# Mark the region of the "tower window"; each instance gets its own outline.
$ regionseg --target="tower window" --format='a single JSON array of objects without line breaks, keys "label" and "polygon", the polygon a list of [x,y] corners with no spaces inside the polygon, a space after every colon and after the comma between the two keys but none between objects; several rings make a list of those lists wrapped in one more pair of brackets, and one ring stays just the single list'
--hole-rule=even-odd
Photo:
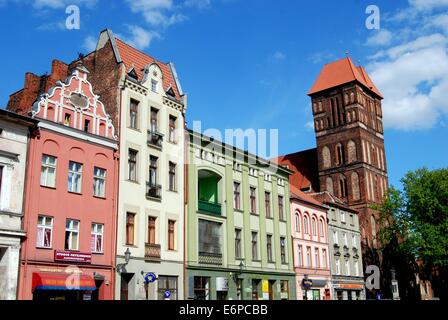
[{"label": "tower window", "polygon": [[345,163],[345,158],[343,146],[340,143],[336,145],[336,161],[337,165],[341,165]]}]

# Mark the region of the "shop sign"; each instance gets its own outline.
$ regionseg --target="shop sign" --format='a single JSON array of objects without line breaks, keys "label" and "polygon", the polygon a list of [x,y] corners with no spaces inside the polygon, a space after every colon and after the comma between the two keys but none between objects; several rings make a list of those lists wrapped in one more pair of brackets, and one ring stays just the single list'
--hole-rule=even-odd
[{"label": "shop sign", "polygon": [[310,279],[303,279],[302,282],[303,287],[306,288],[311,288],[313,284],[313,281]]},{"label": "shop sign", "polygon": [[364,286],[363,284],[345,283],[336,283],[332,286],[336,289],[350,289],[361,290],[365,287]]},{"label": "shop sign", "polygon": [[157,278],[156,274],[155,274],[151,272],[150,272],[146,274],[144,278],[146,284],[155,282],[157,279]]},{"label": "shop sign", "polygon": [[55,250],[54,253],[54,260],[57,261],[73,263],[78,263],[91,264],[91,254],[89,253],[84,253],[67,251],[63,251]]},{"label": "shop sign", "polygon": [[269,293],[269,281],[267,280],[262,280],[262,292],[265,293]]},{"label": "shop sign", "polygon": [[171,292],[168,290],[164,292],[164,297],[165,299],[169,299],[171,296]]},{"label": "shop sign", "polygon": [[228,291],[228,279],[225,277],[217,277],[216,280],[216,290],[219,291]]}]

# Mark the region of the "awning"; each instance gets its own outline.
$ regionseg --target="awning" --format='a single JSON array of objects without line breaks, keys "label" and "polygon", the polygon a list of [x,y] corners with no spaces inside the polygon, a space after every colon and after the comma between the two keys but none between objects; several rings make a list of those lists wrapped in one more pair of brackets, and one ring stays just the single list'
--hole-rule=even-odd
[{"label": "awning", "polygon": [[33,273],[32,284],[32,291],[37,290],[96,290],[95,282],[91,276],[85,275],[72,274],[54,273],[55,274],[47,273]]}]

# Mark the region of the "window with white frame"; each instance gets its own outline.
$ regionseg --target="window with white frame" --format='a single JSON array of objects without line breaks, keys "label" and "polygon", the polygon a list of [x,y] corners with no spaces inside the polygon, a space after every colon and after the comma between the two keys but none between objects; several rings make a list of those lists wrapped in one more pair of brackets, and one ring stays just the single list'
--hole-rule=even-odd
[{"label": "window with white frame", "polygon": [[306,257],[307,265],[305,266],[310,267],[312,266],[311,259],[311,247],[307,247]]},{"label": "window with white frame", "polygon": [[68,191],[71,192],[77,193],[81,193],[82,177],[82,169],[83,165],[79,163],[71,161],[69,163],[68,185]]},{"label": "window with white frame", "polygon": [[298,213],[296,213],[295,216],[295,226],[296,232],[300,232],[300,217]]},{"label": "window with white frame", "polygon": [[325,236],[324,229],[324,224],[323,220],[320,220],[319,224],[320,232],[320,237],[324,237]]},{"label": "window with white frame", "polygon": [[155,92],[156,94],[157,90],[157,87],[158,81],[157,81],[153,79],[151,81],[151,91]]},{"label": "window with white frame", "polygon": [[341,222],[345,223],[346,222],[345,213],[344,211],[340,211],[341,221]]},{"label": "window with white frame", "polygon": [[103,244],[104,224],[92,223],[91,234],[91,252],[96,253],[102,253],[103,251]]},{"label": "window with white frame", "polygon": [[53,217],[43,216],[38,216],[37,229],[37,236],[36,247],[41,248],[51,248],[52,244],[52,235],[53,221]]},{"label": "window with white frame", "polygon": [[79,248],[79,226],[80,222],[77,220],[67,219],[66,222],[65,243],[65,250],[78,250]]},{"label": "window with white frame", "polygon": [[339,244],[338,237],[338,233],[335,229],[333,232],[333,240],[334,244],[338,245]]},{"label": "window with white frame", "polygon": [[322,268],[327,268],[327,253],[326,249],[322,249]]},{"label": "window with white frame", "polygon": [[319,249],[317,248],[315,248],[315,267],[318,268],[319,268]]},{"label": "window with white frame", "polygon": [[359,276],[359,262],[357,261],[356,260],[354,264],[355,272],[355,276]]},{"label": "window with white frame", "polygon": [[298,266],[303,266],[303,249],[302,245],[298,245]]},{"label": "window with white frame", "polygon": [[335,262],[335,270],[336,268],[335,273],[336,275],[340,275],[341,274],[340,269],[340,261],[338,258]]},{"label": "window with white frame", "polygon": [[345,266],[346,276],[350,276],[350,265],[349,260],[345,260]]},{"label": "window with white frame", "polygon": [[94,167],[94,196],[99,197],[105,197],[106,174],[106,170],[96,167]]},{"label": "window with white frame", "polygon": [[347,233],[344,232],[343,235],[344,242],[344,246],[348,247],[348,240]]},{"label": "window with white frame", "polygon": [[357,248],[357,240],[356,235],[352,235],[352,238],[353,248]]},{"label": "window with white frame", "polygon": [[41,172],[41,177],[40,182],[41,186],[52,187],[53,189],[56,185],[56,174],[57,158],[49,155],[44,154],[42,157]]}]

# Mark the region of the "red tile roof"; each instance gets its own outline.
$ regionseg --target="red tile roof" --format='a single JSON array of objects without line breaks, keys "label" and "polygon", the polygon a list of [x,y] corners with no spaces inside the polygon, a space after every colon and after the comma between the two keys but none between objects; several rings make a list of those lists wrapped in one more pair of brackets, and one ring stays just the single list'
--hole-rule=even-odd
[{"label": "red tile roof", "polygon": [[349,207],[340,199],[333,195],[329,192],[327,191],[323,191],[325,192],[313,193],[307,195],[309,196],[324,204],[336,206],[344,210],[354,213],[358,214],[358,211],[354,209]]},{"label": "red tile roof", "polygon": [[281,165],[285,165],[294,172],[289,179],[290,184],[294,186],[300,190],[301,189],[311,188],[311,191],[315,192],[319,191],[319,182],[317,162],[317,149],[315,148],[290,154],[278,157],[279,158],[272,159],[272,161]]},{"label": "red tile roof", "polygon": [[127,72],[133,66],[138,76],[138,78],[140,81],[143,77],[142,71],[147,64],[155,63],[159,66],[162,71],[163,79],[163,87],[166,92],[170,86],[172,87],[176,96],[176,99],[180,100],[180,94],[170,66],[168,63],[164,63],[157,60],[143,52],[133,47],[116,37],[115,38],[117,47],[120,56],[122,60],[125,65]]},{"label": "red tile roof", "polygon": [[349,57],[347,57],[324,65],[316,81],[308,93],[309,95],[344,84],[357,81],[367,88],[371,90],[381,98],[383,98],[381,94],[371,80],[362,66],[355,67],[352,61]]},{"label": "red tile roof", "polygon": [[323,205],[323,203],[319,201],[310,195],[301,191],[296,187],[292,185],[290,185],[290,188],[291,196],[294,198],[322,207]]}]

